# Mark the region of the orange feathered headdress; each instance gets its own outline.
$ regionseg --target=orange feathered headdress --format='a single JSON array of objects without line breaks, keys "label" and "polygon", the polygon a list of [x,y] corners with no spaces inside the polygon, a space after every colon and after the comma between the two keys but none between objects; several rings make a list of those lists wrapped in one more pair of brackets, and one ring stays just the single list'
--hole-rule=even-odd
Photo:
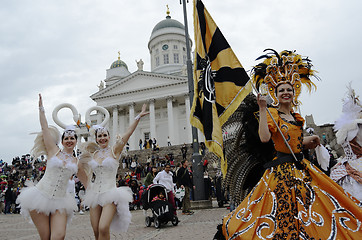
[{"label": "orange feathered headdress", "polygon": [[285,50],[278,54],[274,49],[265,49],[264,51],[272,51],[259,57],[255,60],[266,58],[263,62],[257,65],[253,69],[253,74],[252,78],[258,90],[263,83],[267,84],[269,94],[273,100],[272,106],[276,106],[280,103],[276,96],[275,90],[277,86],[284,83],[288,83],[292,85],[294,89],[294,94],[293,105],[296,106],[300,104],[298,98],[301,92],[301,85],[303,84],[308,87],[310,93],[312,89],[316,89],[316,85],[310,80],[310,76],[318,77],[314,74],[317,72],[311,69],[312,65],[310,60],[308,58],[304,58],[300,55],[295,53],[295,51],[289,51]]}]

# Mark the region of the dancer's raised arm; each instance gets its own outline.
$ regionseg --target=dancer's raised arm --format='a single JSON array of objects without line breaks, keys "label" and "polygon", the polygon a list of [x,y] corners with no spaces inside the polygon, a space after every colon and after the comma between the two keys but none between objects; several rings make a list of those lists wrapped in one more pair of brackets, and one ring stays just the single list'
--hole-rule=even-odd
[{"label": "dancer's raised arm", "polygon": [[133,133],[137,126],[141,118],[149,114],[150,113],[146,111],[147,107],[147,104],[143,104],[142,109],[142,111],[135,117],[135,121],[130,125],[124,134],[119,141],[117,141],[114,147],[114,152],[117,157],[119,157],[119,156],[122,151],[124,146],[128,141],[130,137]]},{"label": "dancer's raised arm", "polygon": [[259,136],[261,141],[264,142],[264,143],[269,141],[271,137],[271,134],[268,127],[267,118],[267,109],[266,97],[261,95],[262,94],[258,94],[257,98],[257,102],[259,106]]},{"label": "dancer's raised arm", "polygon": [[58,150],[58,147],[54,141],[51,135],[48,127],[48,123],[45,115],[45,111],[43,105],[42,97],[40,93],[39,96],[39,118],[43,136],[44,142],[45,147],[47,152],[48,157],[55,155]]}]

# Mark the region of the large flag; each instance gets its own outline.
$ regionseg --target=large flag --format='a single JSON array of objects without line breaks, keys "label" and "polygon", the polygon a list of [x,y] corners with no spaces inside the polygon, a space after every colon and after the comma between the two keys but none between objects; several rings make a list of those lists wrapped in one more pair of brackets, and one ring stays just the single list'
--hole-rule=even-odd
[{"label": "large flag", "polygon": [[251,82],[248,75],[235,55],[228,43],[204,6],[201,0],[194,0],[194,26],[196,47],[195,51],[194,68],[194,95],[190,119],[191,124],[204,133],[208,150],[213,152],[221,158],[221,169],[224,177],[227,169],[227,164],[224,158],[223,149],[222,126],[238,107],[242,101],[251,91]]}]

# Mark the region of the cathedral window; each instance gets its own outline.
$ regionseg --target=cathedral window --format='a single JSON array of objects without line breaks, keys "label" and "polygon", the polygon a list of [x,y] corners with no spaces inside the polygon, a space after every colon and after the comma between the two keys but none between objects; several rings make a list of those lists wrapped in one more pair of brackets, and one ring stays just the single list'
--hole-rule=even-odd
[{"label": "cathedral window", "polygon": [[178,48],[178,45],[174,45],[173,48],[175,50],[179,49]]},{"label": "cathedral window", "polygon": [[174,53],[174,63],[179,63],[179,54],[178,53]]},{"label": "cathedral window", "polygon": [[169,58],[168,54],[164,54],[163,56],[164,60],[164,64],[169,64]]},{"label": "cathedral window", "polygon": [[157,56],[155,57],[156,63],[156,67],[160,65],[160,61],[159,56]]},{"label": "cathedral window", "polygon": [[183,64],[186,64],[186,57],[187,56],[183,55]]}]

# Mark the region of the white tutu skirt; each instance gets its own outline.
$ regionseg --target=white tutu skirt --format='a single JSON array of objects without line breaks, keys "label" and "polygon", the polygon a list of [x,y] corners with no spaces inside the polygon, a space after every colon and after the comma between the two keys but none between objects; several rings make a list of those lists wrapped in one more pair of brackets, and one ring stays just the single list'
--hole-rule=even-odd
[{"label": "white tutu skirt", "polygon": [[114,188],[102,193],[97,193],[92,191],[91,189],[86,192],[84,199],[84,204],[91,208],[98,206],[96,205],[104,206],[107,204],[113,203],[117,206],[117,211],[111,223],[110,228],[111,232],[126,232],[131,222],[131,218],[132,216],[129,209],[129,203],[133,200],[131,191],[129,187],[120,187],[118,188]]},{"label": "white tutu skirt", "polygon": [[35,186],[30,186],[32,187],[27,187],[21,190],[20,194],[16,201],[20,205],[21,209],[21,214],[32,222],[29,211],[35,210],[39,213],[43,213],[49,216],[49,215],[54,213],[58,210],[61,213],[66,212],[67,216],[67,223],[69,224],[74,213],[77,209],[76,199],[70,194],[67,192],[63,198],[59,198],[53,199],[48,197]]}]

